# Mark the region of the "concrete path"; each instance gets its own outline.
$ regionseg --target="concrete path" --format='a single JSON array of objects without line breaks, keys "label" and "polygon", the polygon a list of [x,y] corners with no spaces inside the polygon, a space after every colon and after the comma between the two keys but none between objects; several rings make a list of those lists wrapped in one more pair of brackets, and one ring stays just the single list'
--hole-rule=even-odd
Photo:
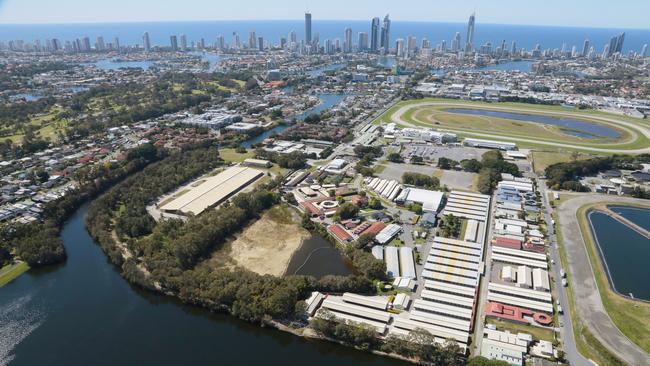
[{"label": "concrete path", "polygon": [[568,260],[571,286],[575,297],[576,309],[582,322],[588,327],[593,335],[610,351],[626,362],[631,365],[640,366],[650,365],[650,355],[627,338],[616,326],[605,310],[601,300],[577,218],[577,210],[584,205],[608,202],[617,203],[624,203],[641,205],[650,207],[650,202],[633,198],[588,194],[571,199],[561,204],[558,209],[559,226]]},{"label": "concrete path", "polygon": [[[633,154],[650,153],[650,146],[638,149],[620,149],[591,147],[573,144],[569,142],[559,142],[543,141],[535,139],[503,136],[495,134],[458,130],[459,133],[480,137],[519,142],[524,142],[543,145],[577,149],[596,152],[610,153]],[[401,107],[391,115],[391,121],[405,126],[418,128],[422,126],[415,125],[405,120],[403,116],[407,111],[413,108],[429,106],[472,107],[471,105],[451,102],[422,102],[405,105]],[[632,142],[638,138],[639,133],[650,139],[650,128],[646,127],[626,121],[599,116],[587,116],[589,119],[606,124],[611,125],[624,129],[632,135]],[[527,109],[505,106],[492,107],[486,106],[480,106],[480,109],[495,110],[513,112],[541,114],[564,117],[572,117],[576,118],[576,115],[557,112],[535,111]],[[454,132],[453,128],[448,130]]]}]

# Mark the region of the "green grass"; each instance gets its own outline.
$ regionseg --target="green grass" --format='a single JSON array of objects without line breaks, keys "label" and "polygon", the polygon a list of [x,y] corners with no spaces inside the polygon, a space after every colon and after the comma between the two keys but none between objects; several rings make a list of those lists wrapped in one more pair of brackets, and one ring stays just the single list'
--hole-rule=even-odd
[{"label": "green grass", "polygon": [[0,287],[2,287],[21,275],[29,269],[28,263],[23,262],[18,262],[20,263],[7,265],[0,269]]},{"label": "green grass", "polygon": [[268,215],[270,219],[279,224],[296,224],[297,222],[295,219],[294,214],[289,206],[285,204],[281,204],[275,206],[268,210],[266,214]]},{"label": "green grass", "polygon": [[555,338],[553,330],[530,325],[527,325],[510,322],[492,318],[489,318],[485,321],[489,324],[493,324],[500,330],[506,330],[512,333],[526,333],[532,335],[534,339],[539,340],[544,340],[548,341],[553,342]]},{"label": "green grass", "polygon": [[579,160],[583,160],[591,158],[591,156],[585,154],[566,152],[534,151],[533,150],[532,155],[533,168],[535,172],[539,173],[543,173],[546,168],[547,167],[554,164],[573,161],[574,159]]},{"label": "green grass", "polygon": [[[391,116],[401,107],[416,103],[431,102],[462,104],[475,109],[500,107],[521,109],[515,113],[541,114],[561,116],[567,116],[610,127],[617,130],[621,133],[621,137],[616,140],[602,138],[596,139],[586,139],[573,136],[564,133],[556,126],[537,124],[498,118],[447,113],[444,105],[422,107],[416,110],[407,110],[403,117],[413,125],[427,127],[434,127],[452,131],[463,137],[475,137],[481,133],[494,135],[494,138],[504,138],[513,140],[525,138],[540,142],[530,142],[516,141],[521,148],[536,148],[553,151],[567,150],[574,151],[589,151],[588,148],[604,148],[622,150],[629,150],[642,148],[650,146],[650,140],[640,133],[636,127],[645,126],[643,122],[628,117],[593,111],[584,111],[568,110],[558,106],[544,106],[519,103],[501,103],[495,104],[430,98],[428,99],[399,102],[376,120],[372,123],[378,124],[382,122],[387,123],[391,121]],[[623,126],[606,121],[593,119],[600,117],[606,117],[631,123],[634,127]],[[435,125],[423,118],[425,114],[433,114],[440,123]],[[564,143],[568,146],[551,146],[543,142],[554,143]],[[633,140],[632,130],[638,136]]]},{"label": "green grass", "polygon": [[249,149],[246,153],[240,153],[236,152],[234,148],[228,148],[226,149],[221,149],[219,152],[221,158],[225,161],[229,162],[240,163],[247,159],[255,157],[255,152]]},{"label": "green grass", "polygon": [[[584,357],[593,361],[600,365],[626,365],[601,344],[582,323],[577,312],[574,295],[571,286],[566,287],[569,304],[569,311],[567,315],[571,316],[572,322],[572,326],[577,350]],[[562,235],[560,230],[556,230],[557,243],[560,248],[559,253],[562,266],[565,270],[567,281],[569,281],[571,275],[567,256],[564,247]],[[557,227],[559,227],[557,214],[554,211],[553,216]]]},{"label": "green grass", "polygon": [[375,174],[379,174],[383,173],[387,166],[386,164],[378,164],[373,168],[375,173]]}]

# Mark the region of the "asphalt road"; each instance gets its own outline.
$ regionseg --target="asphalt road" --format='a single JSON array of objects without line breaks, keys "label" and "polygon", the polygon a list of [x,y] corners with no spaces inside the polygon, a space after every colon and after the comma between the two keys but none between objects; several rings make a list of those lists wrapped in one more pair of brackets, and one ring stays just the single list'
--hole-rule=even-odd
[{"label": "asphalt road", "polygon": [[[568,261],[570,277],[570,283],[575,297],[576,309],[582,322],[590,329],[592,334],[610,351],[629,364],[637,366],[650,365],[650,355],[640,348],[626,337],[616,326],[607,313],[602,303],[577,218],[577,210],[587,204],[608,202],[617,203],[630,203],[648,205],[646,201],[625,197],[607,196],[592,194],[580,196],[564,202],[558,207],[559,226]],[[566,300],[562,304],[567,309],[566,294],[562,293]],[[570,317],[564,317],[567,325]]]},{"label": "asphalt road", "polygon": [[565,352],[565,358],[569,361],[571,365],[580,366],[594,366],[591,362],[578,352],[575,341],[575,337],[572,325],[573,321],[571,313],[569,314],[570,309],[566,287],[562,287],[560,271],[562,269],[555,229],[552,223],[552,219],[551,214],[552,210],[549,204],[548,199],[545,182],[544,180],[538,179],[538,188],[542,198],[544,216],[547,224],[547,229],[549,244],[549,253],[551,260],[555,263],[550,270],[553,276],[554,283],[554,287],[556,291],[555,298],[560,304],[564,310],[564,314],[558,314],[558,318],[561,324],[559,328],[560,336]]}]

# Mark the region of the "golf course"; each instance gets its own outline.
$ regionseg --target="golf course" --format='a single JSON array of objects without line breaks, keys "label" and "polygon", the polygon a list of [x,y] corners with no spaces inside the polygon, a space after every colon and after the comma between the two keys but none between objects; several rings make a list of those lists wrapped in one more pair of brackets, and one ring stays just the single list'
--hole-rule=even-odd
[{"label": "golf course", "polygon": [[462,137],[468,137],[516,142],[520,148],[534,148],[548,150],[579,151],[593,153],[612,153],[629,154],[650,153],[650,123],[644,120],[593,110],[581,110],[557,106],[537,105],[518,103],[492,103],[430,98],[398,102],[375,121],[375,124],[395,123],[400,127],[427,127],[455,133]]}]

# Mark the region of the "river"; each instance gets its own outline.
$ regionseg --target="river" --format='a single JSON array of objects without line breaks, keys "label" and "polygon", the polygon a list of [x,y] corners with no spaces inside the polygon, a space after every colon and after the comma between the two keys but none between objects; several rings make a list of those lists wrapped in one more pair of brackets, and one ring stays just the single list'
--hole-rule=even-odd
[{"label": "river", "polygon": [[[588,216],[594,236],[600,249],[601,257],[606,264],[610,281],[615,289],[621,294],[650,301],[650,287],[647,283],[650,279],[650,268],[647,263],[650,253],[650,240],[612,217],[599,211],[591,211]],[[612,210],[633,221],[640,220],[639,224],[647,226],[650,221],[650,210],[626,208],[611,206]]]},{"label": "river", "polygon": [[293,364],[305,361],[312,365],[401,365],[405,363],[321,341],[307,340],[290,334],[249,324],[224,314],[214,314],[199,308],[183,305],[171,298],[138,289],[128,284],[89,236],[84,225],[86,204],[63,226],[62,235],[68,254],[68,261],[61,265],[40,270],[31,270],[0,289],[0,365],[125,365],[130,364],[181,365],[213,364],[226,365]]},{"label": "river", "polygon": [[[319,104],[311,108],[296,116],[296,120],[301,121],[305,119],[308,115],[316,113],[316,114],[328,109],[338,104],[352,94],[319,94],[317,95],[320,100]],[[250,148],[254,145],[263,141],[274,134],[279,134],[291,126],[288,124],[280,124],[275,127],[266,131],[259,135],[242,143],[242,146],[246,148]]]}]

